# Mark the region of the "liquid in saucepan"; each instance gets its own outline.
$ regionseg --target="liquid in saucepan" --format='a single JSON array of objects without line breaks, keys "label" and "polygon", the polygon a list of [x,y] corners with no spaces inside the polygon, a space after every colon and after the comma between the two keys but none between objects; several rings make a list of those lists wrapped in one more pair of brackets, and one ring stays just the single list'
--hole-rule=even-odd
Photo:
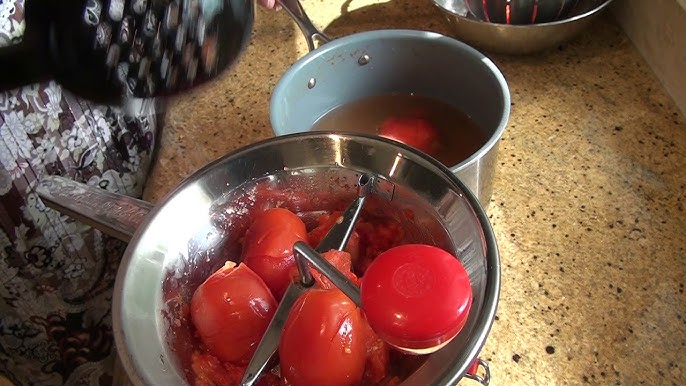
[{"label": "liquid in saucepan", "polygon": [[435,149],[431,155],[448,167],[458,164],[472,155],[488,141],[489,135],[468,116],[457,108],[436,99],[422,96],[406,94],[385,94],[365,97],[337,107],[326,113],[315,122],[312,130],[365,133],[378,135],[383,125],[387,124],[390,119],[416,118],[426,122],[435,129],[438,136]]}]

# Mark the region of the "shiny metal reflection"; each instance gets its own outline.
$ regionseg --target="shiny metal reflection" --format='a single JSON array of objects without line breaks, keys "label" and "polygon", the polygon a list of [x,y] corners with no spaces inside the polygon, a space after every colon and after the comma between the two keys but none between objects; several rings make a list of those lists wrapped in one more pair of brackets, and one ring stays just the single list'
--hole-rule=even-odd
[{"label": "shiny metal reflection", "polygon": [[[474,300],[468,321],[460,334],[444,348],[429,356],[428,361],[401,384],[406,385],[454,385],[461,379],[477,357],[491,328],[497,307],[500,285],[500,260],[495,237],[486,214],[477,199],[451,171],[436,161],[409,148],[379,137],[309,132],[277,137],[248,146],[207,165],[185,180],[156,207],[142,207],[140,215],[130,221],[118,221],[117,205],[111,213],[91,218],[98,227],[115,222],[133,233],[116,279],[113,303],[113,321],[116,346],[124,368],[135,385],[186,385],[190,367],[190,323],[183,311],[194,291],[236,248],[252,213],[275,203],[300,213],[306,222],[315,219],[318,214],[354,200],[358,195],[357,183],[362,174],[374,175],[376,192],[384,193],[385,197],[377,202],[379,210],[401,222],[411,241],[436,245],[458,256],[468,272],[473,288]],[[45,183],[40,197],[52,197],[52,205],[57,208],[69,189],[59,191],[59,184]],[[63,208],[88,217],[87,208],[80,208],[78,198]],[[126,201],[126,205],[135,205],[135,201]]]}]

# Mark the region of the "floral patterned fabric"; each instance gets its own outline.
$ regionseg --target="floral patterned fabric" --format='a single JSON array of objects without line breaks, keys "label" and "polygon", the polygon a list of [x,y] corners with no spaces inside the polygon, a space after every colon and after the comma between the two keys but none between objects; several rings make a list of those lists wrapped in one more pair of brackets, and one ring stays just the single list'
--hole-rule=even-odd
[{"label": "floral patterned fabric", "polygon": [[[125,244],[44,206],[33,191],[38,180],[44,175],[62,175],[121,194],[140,196],[153,156],[156,134],[160,121],[152,101],[140,102],[135,116],[126,116],[116,108],[96,105],[76,98],[52,82],[0,93],[0,375],[16,385],[110,385],[114,354],[111,327],[111,303],[113,282]],[[0,47],[18,42],[23,32],[23,0],[0,0]]]}]

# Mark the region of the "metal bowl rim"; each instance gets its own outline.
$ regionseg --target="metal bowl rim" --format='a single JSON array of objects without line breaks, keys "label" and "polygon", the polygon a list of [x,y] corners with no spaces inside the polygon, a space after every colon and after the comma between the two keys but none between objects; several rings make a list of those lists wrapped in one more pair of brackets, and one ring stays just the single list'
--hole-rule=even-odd
[{"label": "metal bowl rim", "polygon": [[601,4],[594,8],[584,13],[570,17],[549,22],[528,24],[509,24],[488,22],[474,17],[471,17],[458,14],[451,10],[444,7],[444,2],[440,0],[432,0],[433,3],[443,11],[459,20],[461,22],[468,22],[474,24],[514,30],[526,30],[551,28],[559,25],[570,24],[588,17],[599,12],[610,4],[614,0],[606,0]]},{"label": "metal bowl rim", "polygon": [[[147,384],[155,380],[144,379],[147,371],[140,369],[131,356],[129,347],[134,346],[136,342],[131,342],[122,329],[124,316],[122,301],[126,271],[132,260],[135,250],[134,246],[138,243],[152,221],[171,199],[218,165],[232,158],[239,157],[246,152],[270,145],[275,142],[297,141],[301,137],[327,137],[331,136],[353,138],[358,137],[367,140],[383,142],[405,149],[411,155],[431,164],[447,177],[449,182],[460,190],[474,212],[481,226],[487,247],[486,256],[487,281],[485,289],[484,303],[475,325],[475,331],[468,339],[464,347],[468,352],[468,357],[476,359],[484,345],[495,320],[500,293],[501,279],[501,265],[500,256],[494,231],[483,206],[469,188],[444,165],[431,157],[403,144],[380,137],[366,134],[345,134],[322,131],[315,132],[308,131],[273,137],[259,141],[235,150],[205,165],[184,179],[155,205],[135,232],[128,244],[116,276],[113,297],[113,332],[117,353],[128,377],[133,377],[134,384]],[[458,367],[452,367],[435,378],[431,385],[442,386],[456,384],[464,375],[472,363],[463,363]]]}]

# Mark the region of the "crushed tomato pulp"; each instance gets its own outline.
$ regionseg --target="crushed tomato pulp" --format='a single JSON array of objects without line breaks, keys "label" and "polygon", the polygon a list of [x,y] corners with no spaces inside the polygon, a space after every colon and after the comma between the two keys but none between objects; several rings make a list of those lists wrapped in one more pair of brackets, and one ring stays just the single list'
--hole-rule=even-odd
[{"label": "crushed tomato pulp", "polygon": [[[384,216],[380,216],[363,209],[360,217],[343,255],[341,253],[325,254],[326,258],[339,269],[344,270],[349,266],[349,272],[342,272],[358,283],[370,263],[381,253],[393,247],[404,243],[405,235],[400,222]],[[363,324],[363,331],[358,332],[364,339],[365,357],[364,372],[360,381],[353,382],[357,386],[378,385],[396,385],[417,369],[426,360],[425,356],[404,354],[391,347],[377,336],[365,320]],[[239,385],[248,364],[246,360],[234,362],[225,362],[218,359],[203,343],[194,328],[191,328],[195,335],[192,342],[191,367],[191,383],[197,386],[204,385]],[[307,231],[308,243],[315,248],[340,217],[342,212],[337,211],[319,216],[316,225]],[[273,362],[272,371],[265,371],[257,383],[262,386],[288,386],[294,385],[277,371],[278,360]],[[328,288],[328,279],[313,271],[319,287]],[[412,216],[411,212],[405,212],[405,216]],[[235,260],[235,256],[226,256]]]}]

